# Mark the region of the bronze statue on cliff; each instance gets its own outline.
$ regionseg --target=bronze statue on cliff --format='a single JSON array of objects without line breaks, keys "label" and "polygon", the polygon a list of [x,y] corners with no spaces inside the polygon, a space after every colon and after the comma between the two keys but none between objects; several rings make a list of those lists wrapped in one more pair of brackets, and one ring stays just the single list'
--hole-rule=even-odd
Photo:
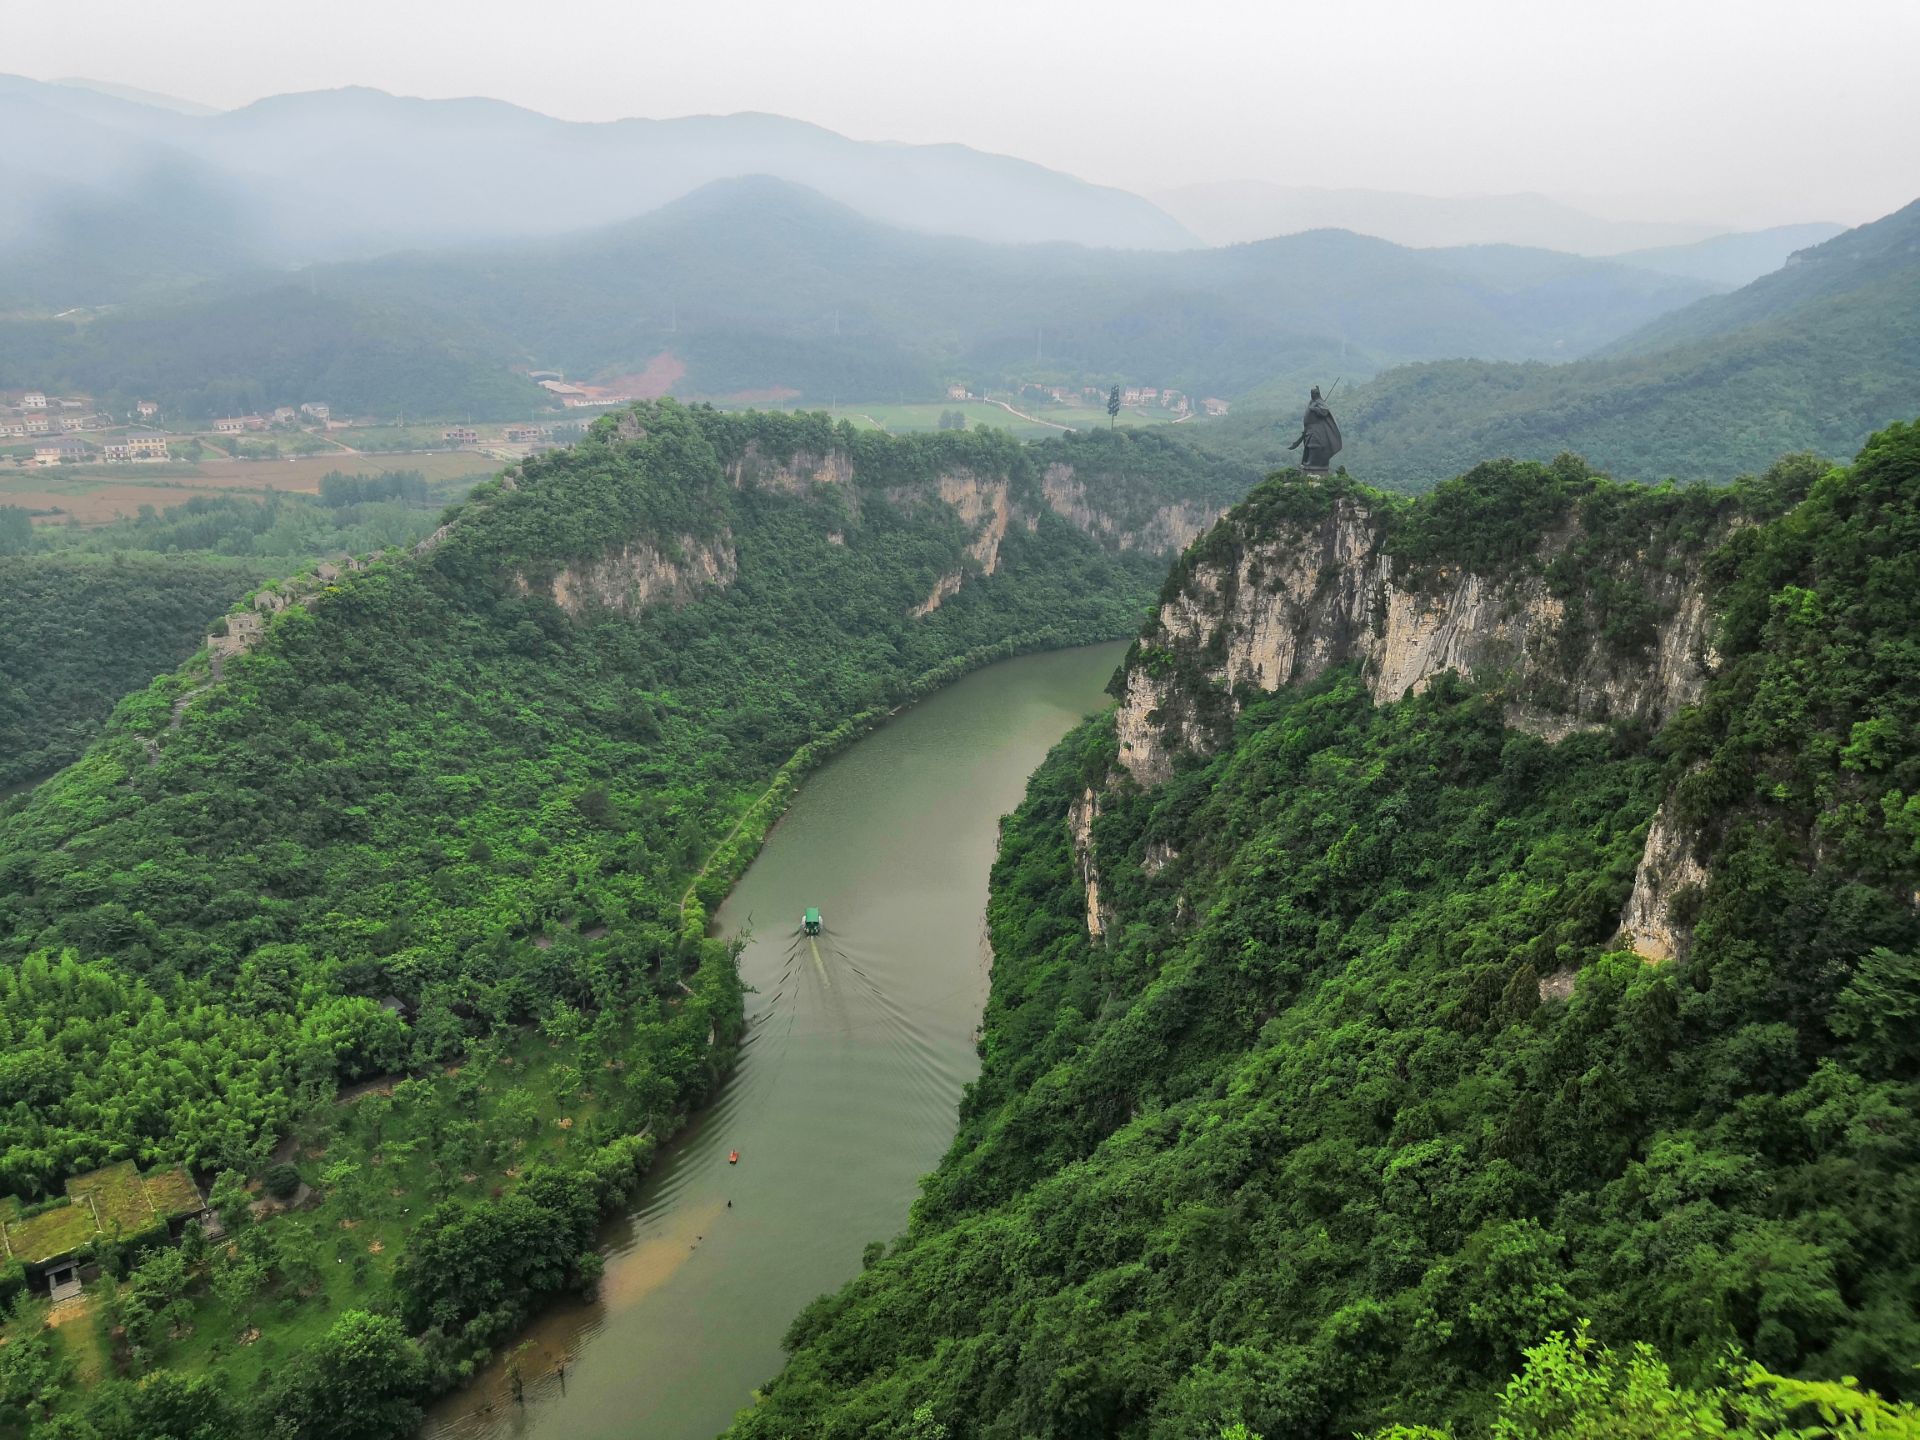
[{"label": "bronze statue on cliff", "polygon": [[1313,386],[1300,436],[1286,448],[1292,450],[1304,446],[1300,468],[1307,471],[1323,472],[1328,469],[1333,456],[1342,448],[1342,437],[1338,426],[1318,387]]}]

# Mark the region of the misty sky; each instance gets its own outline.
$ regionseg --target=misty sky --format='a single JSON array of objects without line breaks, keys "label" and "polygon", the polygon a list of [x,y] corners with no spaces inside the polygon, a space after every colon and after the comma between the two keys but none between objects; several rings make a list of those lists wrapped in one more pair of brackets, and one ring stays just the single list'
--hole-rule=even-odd
[{"label": "misty sky", "polygon": [[807,119],[859,138],[963,142],[1135,189],[1234,178],[1456,194],[1539,190],[1620,217],[1757,225],[1821,218],[1859,224],[1920,196],[1920,0],[1331,0],[1323,5],[1224,0],[924,4],[924,0],[575,0],[545,6],[522,0],[76,0],[0,2],[0,69],[46,79],[79,74],[231,107],[269,93],[359,83],[424,96],[489,95],[574,120],[765,110]]}]

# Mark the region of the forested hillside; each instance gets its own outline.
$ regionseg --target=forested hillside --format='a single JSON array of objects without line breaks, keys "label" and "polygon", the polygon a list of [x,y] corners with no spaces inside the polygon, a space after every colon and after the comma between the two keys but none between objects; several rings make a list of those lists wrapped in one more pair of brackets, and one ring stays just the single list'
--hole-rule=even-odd
[{"label": "forested hillside", "polygon": [[1582,354],[1711,289],[1699,283],[1544,251],[1416,251],[1346,232],[1322,232],[1224,249],[1167,254],[1064,246],[999,246],[896,229],[870,221],[810,191],[764,178],[717,183],[642,219],[541,247],[481,254],[453,252],[400,256],[325,272],[318,281],[356,295],[423,301],[482,321],[519,350],[579,373],[637,368],[662,351],[683,360],[692,394],[784,385],[812,398],[927,393],[950,377],[993,383],[1014,368],[1231,395],[1289,365],[1347,356],[1357,374],[1400,360],[1461,354],[1510,359]]},{"label": "forested hillside", "polygon": [[209,623],[262,578],[259,570],[210,560],[168,561],[139,554],[98,560],[58,557],[0,557],[0,792],[45,775],[76,758],[119,698],[179,662],[203,643]]},{"label": "forested hillside", "polygon": [[155,400],[166,414],[190,422],[320,400],[344,415],[520,418],[542,407],[547,395],[522,377],[511,374],[493,342],[456,314],[429,311],[402,298],[369,305],[277,278],[197,290],[186,297],[77,318],[0,320],[0,389],[58,388],[92,394],[117,412],[130,411],[137,400]]},{"label": "forested hillside", "polygon": [[[463,1376],[544,1294],[593,1281],[593,1223],[728,1063],[741,1012],[731,953],[705,936],[704,914],[776,815],[795,774],[889,707],[985,658],[1124,633],[1135,625],[1165,557],[1152,543],[1128,553],[1126,526],[1090,539],[1107,485],[1163,530],[1123,433],[1058,444],[1042,460],[1000,435],[963,432],[898,441],[808,417],[729,417],[664,403],[603,420],[585,444],[539,456],[479,488],[418,548],[269,586],[226,622],[217,666],[203,656],[127,698],[86,756],[17,804],[0,839],[0,1040],[2,1221],[104,1163],[182,1161],[209,1175],[233,1245],[143,1252],[110,1235],[86,1243],[117,1278],[92,1321],[45,1333],[27,1310],[0,1347],[0,1398],[13,1418],[64,1415],[74,1434],[153,1435],[164,1404],[214,1416],[204,1434],[323,1435],[350,1372],[368,1436],[406,1434],[418,1398]],[[1048,502],[1042,475],[1069,466],[1093,498],[1071,523]],[[1196,500],[1232,474],[1194,470]],[[145,1383],[83,1387],[118,1370]],[[313,1201],[283,1216],[272,1196]]]},{"label": "forested hillside", "polygon": [[1852,453],[1872,430],[1909,411],[1920,388],[1920,201],[1900,211],[1801,253],[1789,265],[1731,295],[1702,300],[1623,337],[1600,356],[1565,365],[1505,365],[1453,359],[1395,369],[1356,391],[1341,414],[1348,442],[1342,461],[1375,482],[1419,488],[1492,454],[1542,460],[1569,449],[1621,476],[1723,480],[1764,468],[1780,452],[1809,449],[1832,457]]},{"label": "forested hillside", "polygon": [[1575,463],[1484,465],[1413,503],[1348,484],[1276,476],[1186,554],[1115,684],[1122,708],[1063,742],[1006,828],[992,898],[993,988],[960,1132],[899,1238],[793,1324],[789,1360],[733,1436],[1345,1436],[1393,1423],[1517,1436],[1767,1434],[1796,1416],[1815,1433],[1908,1433],[1914,1421],[1834,1385],[1747,1378],[1728,1346],[1779,1374],[1911,1396],[1920,1349],[1920,1055],[1911,1020],[1920,1004],[1920,703],[1911,648],[1920,627],[1920,427],[1894,426],[1839,470],[1796,459],[1727,491],[1646,489],[1600,480]]},{"label": "forested hillside", "polygon": [[[101,729],[118,699],[185,660],[203,645],[211,623],[260,580],[304,568],[315,560],[413,542],[433,527],[433,511],[397,498],[334,505],[275,494],[266,500],[204,497],[101,527],[34,530],[24,510],[0,506],[0,619],[0,792],[41,777],[76,758]],[[430,504],[418,474],[416,500]]]}]

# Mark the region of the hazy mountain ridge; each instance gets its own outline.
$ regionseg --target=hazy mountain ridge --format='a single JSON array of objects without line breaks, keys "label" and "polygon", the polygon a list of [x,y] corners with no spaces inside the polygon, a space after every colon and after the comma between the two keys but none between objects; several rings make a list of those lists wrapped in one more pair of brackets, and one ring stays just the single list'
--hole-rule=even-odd
[{"label": "hazy mountain ridge", "polygon": [[1721,228],[1714,225],[1606,220],[1544,195],[1434,196],[1366,189],[1295,186],[1257,180],[1205,182],[1154,192],[1153,197],[1209,244],[1228,244],[1321,228],[1350,228],[1409,246],[1428,247],[1507,243],[1592,255],[1611,255],[1652,246],[1687,244],[1714,236]]},{"label": "hazy mountain ridge", "polygon": [[1624,252],[1614,257],[1618,261],[1657,271],[1741,287],[1784,266],[1794,254],[1844,233],[1848,227],[1828,222],[1813,222],[1717,236],[1687,244]]},{"label": "hazy mountain ridge", "polygon": [[[220,274],[244,263],[281,265],[386,253],[393,250],[552,236],[643,214],[718,178],[769,172],[822,191],[875,218],[912,228],[1011,242],[1062,240],[1120,248],[1173,248],[1193,245],[1193,236],[1143,198],[1027,162],[958,146],[859,142],[805,122],[760,113],[575,124],[488,99],[421,100],[360,88],[275,96],[232,111],[195,115],[100,90],[0,75],[0,123],[11,139],[0,177],[16,190],[11,223],[0,235],[0,263],[11,248],[36,253],[53,247],[47,219],[73,209],[105,213],[159,173],[197,195],[157,209],[142,222],[190,225],[209,249],[197,276]],[[164,265],[150,275],[132,248],[94,271],[82,249],[77,273],[11,275],[0,281],[0,304],[89,304],[121,299],[149,280],[174,278]],[[91,234],[67,231],[67,249]]]},{"label": "hazy mountain ridge", "polygon": [[[766,176],[716,182],[649,214],[590,232],[528,244],[418,252],[312,269],[296,277],[209,286],[176,307],[136,307],[87,322],[16,322],[0,384],[68,383],[119,396],[160,383],[220,402],[209,385],[182,388],[211,358],[180,363],[167,352],[167,324],[214,342],[214,380],[230,389],[254,362],[277,377],[253,403],[301,403],[330,375],[343,390],[325,397],[349,410],[498,414],[536,398],[506,367],[559,368],[579,377],[632,375],[662,356],[682,375],[675,393],[711,397],[780,391],[805,400],[933,396],[952,378],[987,385],[1038,373],[1230,396],[1286,370],[1364,377],[1389,364],[1457,353],[1518,360],[1586,353],[1635,324],[1709,292],[1707,286],[1608,263],[1537,251],[1417,251],[1345,232],[1321,232],[1212,251],[1123,252],[1060,244],[1009,246],[888,227],[808,189]],[[396,374],[382,358],[394,350],[418,353],[417,372]],[[500,370],[482,381],[483,356]]]},{"label": "hazy mountain ridge", "polygon": [[[1569,449],[1621,476],[1723,480],[1759,470],[1782,452],[1810,449],[1830,456],[1849,453],[1877,428],[1909,409],[1920,388],[1920,201],[1798,254],[1789,265],[1731,294],[1707,298],[1649,322],[1588,358],[1561,365],[1436,361],[1389,370],[1356,390],[1340,412],[1347,442],[1341,461],[1374,482],[1420,489],[1491,454],[1543,460]],[[1214,441],[1271,455],[1274,417],[1247,413],[1213,432]]]}]

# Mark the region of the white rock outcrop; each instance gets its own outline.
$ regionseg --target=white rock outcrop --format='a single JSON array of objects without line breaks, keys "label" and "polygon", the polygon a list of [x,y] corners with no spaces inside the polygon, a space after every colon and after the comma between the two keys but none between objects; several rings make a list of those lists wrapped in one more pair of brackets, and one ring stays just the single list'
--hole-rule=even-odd
[{"label": "white rock outcrop", "polygon": [[738,564],[730,533],[707,539],[684,534],[667,550],[648,540],[635,539],[609,549],[592,560],[573,562],[543,579],[516,573],[513,585],[522,593],[545,593],[572,617],[594,609],[633,615],[659,603],[685,605],[706,589],[727,586],[737,574]]},{"label": "white rock outcrop", "polygon": [[1069,806],[1068,821],[1087,905],[1087,926],[1090,937],[1099,938],[1104,934],[1106,923],[1100,895],[1100,875],[1095,855],[1092,827],[1100,812],[1098,794],[1090,787]]},{"label": "white rock outcrop", "polygon": [[1042,494],[1049,508],[1077,529],[1120,550],[1141,550],[1153,553],[1175,554],[1183,550],[1221,518],[1225,508],[1187,500],[1157,507],[1144,523],[1132,529],[1124,529],[1113,516],[1090,502],[1087,487],[1070,463],[1057,462],[1047,465],[1041,480]]},{"label": "white rock outcrop", "polygon": [[1673,917],[1674,898],[1683,890],[1705,886],[1708,876],[1694,854],[1694,837],[1671,823],[1664,805],[1653,818],[1621,924],[1621,941],[1648,962],[1673,960],[1683,956],[1690,936],[1687,927]]},{"label": "white rock outcrop", "polygon": [[[1225,561],[1203,561],[1192,568],[1178,593],[1164,603],[1141,643],[1141,652],[1204,657],[1201,679],[1227,702],[1206,705],[1162,662],[1152,674],[1139,659],[1128,674],[1119,720],[1122,764],[1144,786],[1166,779],[1178,748],[1208,749],[1221,740],[1246,691],[1269,692],[1316,676],[1331,666],[1357,660],[1373,699],[1383,703],[1422,691],[1447,670],[1505,693],[1510,724],[1552,740],[1614,720],[1637,718],[1656,723],[1698,697],[1712,664],[1705,597],[1694,580],[1664,573],[1633,573],[1662,618],[1648,652],[1624,657],[1592,633],[1569,631],[1567,606],[1532,565],[1503,578],[1456,570],[1407,577],[1382,547],[1383,531],[1364,505],[1343,496],[1318,524],[1285,526],[1278,534],[1227,548]],[[1542,562],[1567,541],[1564,534],[1542,548]]]}]

